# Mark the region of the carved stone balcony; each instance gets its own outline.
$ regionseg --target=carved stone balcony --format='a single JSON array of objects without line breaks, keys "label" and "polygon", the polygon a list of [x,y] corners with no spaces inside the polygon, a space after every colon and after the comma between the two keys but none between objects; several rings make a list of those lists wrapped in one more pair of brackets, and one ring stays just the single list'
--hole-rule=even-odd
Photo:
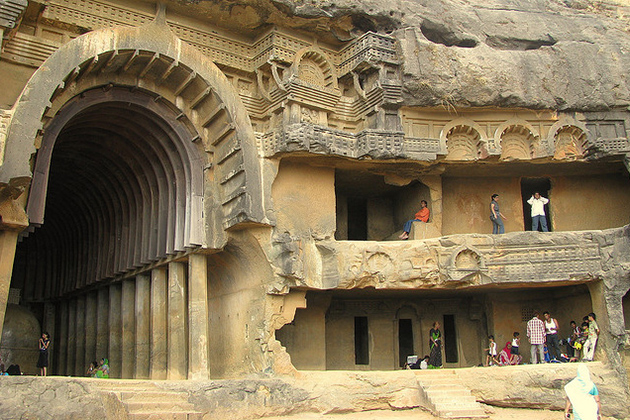
[{"label": "carved stone balcony", "polygon": [[[500,284],[509,287],[539,286],[543,284],[560,286],[587,282],[596,279],[617,278],[630,260],[630,228],[622,228],[598,231],[539,233],[535,232],[517,232],[500,235],[483,235],[477,234],[453,235],[429,240],[380,242],[368,241],[295,241],[282,243],[283,251],[276,263],[282,276],[289,280],[290,286],[317,289],[350,289],[372,287],[378,289],[406,289],[473,288]],[[276,284],[277,291],[283,287]]]}]

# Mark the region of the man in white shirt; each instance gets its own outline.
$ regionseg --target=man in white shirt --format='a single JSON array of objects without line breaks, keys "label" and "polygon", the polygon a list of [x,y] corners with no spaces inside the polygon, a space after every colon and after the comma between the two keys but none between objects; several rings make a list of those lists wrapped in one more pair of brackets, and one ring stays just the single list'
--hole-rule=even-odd
[{"label": "man in white shirt", "polygon": [[531,205],[532,228],[533,231],[538,231],[538,226],[540,222],[543,232],[548,232],[548,230],[544,207],[549,201],[548,199],[543,197],[536,191],[533,196],[526,202]]}]

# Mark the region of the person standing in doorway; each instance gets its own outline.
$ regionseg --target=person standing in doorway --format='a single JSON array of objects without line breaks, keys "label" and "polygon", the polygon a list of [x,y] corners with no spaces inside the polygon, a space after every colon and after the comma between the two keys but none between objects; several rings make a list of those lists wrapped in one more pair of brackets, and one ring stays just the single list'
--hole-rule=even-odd
[{"label": "person standing in doorway", "polygon": [[48,359],[48,351],[50,343],[50,340],[48,332],[43,332],[41,337],[39,340],[39,358],[37,363],[37,367],[40,368],[40,376],[47,376],[47,369],[49,360]]},{"label": "person standing in doorway", "polygon": [[540,223],[543,232],[548,232],[548,228],[547,223],[544,207],[548,202],[549,204],[549,199],[541,196],[539,192],[535,192],[532,196],[527,202],[531,207],[532,231],[538,231],[538,227]]},{"label": "person standing in doorway", "polygon": [[436,321],[433,325],[433,328],[429,331],[430,339],[430,346],[429,366],[434,368],[438,368],[442,367],[442,353],[441,349],[442,347],[441,332],[439,329],[440,323]]},{"label": "person standing in doorway", "polygon": [[412,224],[414,221],[418,221],[426,223],[428,222],[430,214],[427,201],[421,200],[420,204],[421,208],[415,215],[415,219],[406,221],[403,228],[403,233],[398,237],[402,240],[407,240],[409,237],[409,233],[411,229]]},{"label": "person standing in doorway", "polygon": [[[530,344],[530,355],[531,357],[530,362],[533,364],[540,363],[544,363],[544,356],[545,332],[545,326],[543,322],[539,317],[539,313],[535,311],[532,318],[527,322],[527,334]],[[536,361],[536,354],[538,354],[538,362]]]},{"label": "person standing in doorway", "polygon": [[507,218],[500,212],[498,200],[499,196],[498,194],[494,194],[491,196],[490,211],[491,211],[490,218],[493,224],[493,234],[502,234],[505,232],[504,225],[502,219],[507,221]]},{"label": "person standing in doorway", "polygon": [[595,349],[600,331],[598,325],[596,321],[596,315],[593,313],[589,313],[587,316],[589,322],[588,325],[588,332],[586,341],[583,346],[583,361],[593,361]]},{"label": "person standing in doorway", "polygon": [[543,312],[545,328],[546,339],[546,343],[548,348],[549,354],[551,360],[558,360],[560,356],[561,352],[559,346],[558,332],[559,326],[557,320],[551,317],[549,311]]}]

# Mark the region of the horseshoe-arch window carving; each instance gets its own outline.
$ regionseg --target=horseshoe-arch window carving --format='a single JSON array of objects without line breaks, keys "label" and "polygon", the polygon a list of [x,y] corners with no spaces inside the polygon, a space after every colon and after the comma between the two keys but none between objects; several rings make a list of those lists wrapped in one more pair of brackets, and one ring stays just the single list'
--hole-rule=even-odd
[{"label": "horseshoe-arch window carving", "polygon": [[536,146],[537,146],[537,139],[533,133],[527,127],[520,125],[513,125],[506,128],[502,133],[500,137],[501,151],[501,158],[509,160],[512,159],[518,159],[522,160],[531,159]]},{"label": "horseshoe-arch window carving", "polygon": [[307,49],[297,54],[295,61],[293,65],[292,72],[300,80],[312,85],[330,89],[335,89],[338,87],[335,73],[329,59],[322,53],[315,49]]},{"label": "horseshoe-arch window carving", "polygon": [[577,159],[582,157],[585,149],[586,135],[582,129],[574,126],[564,126],[554,135],[555,142],[554,159]]},{"label": "horseshoe-arch window carving", "polygon": [[447,134],[446,138],[447,152],[448,150],[447,158],[450,160],[462,160],[460,161],[474,160],[478,159],[480,154],[480,134],[472,127],[463,125],[459,125],[452,128]]}]

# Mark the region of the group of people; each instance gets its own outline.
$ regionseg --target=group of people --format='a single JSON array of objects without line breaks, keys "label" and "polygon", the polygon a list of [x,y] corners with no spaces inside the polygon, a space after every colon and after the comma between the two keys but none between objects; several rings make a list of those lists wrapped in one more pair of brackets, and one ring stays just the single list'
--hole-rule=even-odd
[{"label": "group of people", "polygon": [[485,349],[486,353],[486,359],[485,366],[502,366],[517,365],[522,362],[522,357],[519,350],[520,342],[519,332],[514,332],[512,341],[508,341],[500,352],[497,351],[498,347],[493,335],[488,336],[489,343],[488,348]]},{"label": "group of people", "polygon": [[[49,362],[49,358],[50,336],[48,332],[43,332],[38,341],[39,355],[37,366],[40,370],[40,376],[47,376],[47,370]],[[98,378],[109,378],[109,364],[107,358],[102,358],[99,363],[95,361],[91,362],[86,372],[86,376]],[[7,374],[17,374],[15,373],[10,373],[8,369]],[[5,372],[2,365],[2,372]],[[17,368],[19,371],[19,366]]]},{"label": "group of people", "polygon": [[[599,329],[594,312],[584,316],[584,321],[579,329],[575,321],[570,321],[571,331],[570,336],[565,339],[559,339],[559,322],[547,311],[543,312],[543,318],[541,319],[537,310],[527,324],[527,334],[530,344],[530,364],[557,362],[592,361],[599,333]],[[514,332],[512,340],[507,342],[500,352],[493,335],[488,336],[489,344],[486,350],[485,366],[492,366],[519,365],[523,359],[520,353],[520,332]],[[567,346],[567,350],[564,354],[559,347],[563,344]]]},{"label": "group of people", "polygon": [[[535,192],[527,202],[531,207],[532,231],[538,231],[540,225],[542,232],[549,232],[545,213],[544,206],[549,203],[549,199],[541,196],[539,192]],[[498,193],[491,196],[490,211],[490,218],[493,224],[493,234],[501,234],[505,232],[503,221],[508,219],[500,212]]]},{"label": "group of people", "polygon": [[107,358],[103,358],[98,362],[95,361],[91,362],[86,372],[86,376],[96,378],[109,378],[109,364]]},{"label": "group of people", "polygon": [[[527,202],[531,207],[532,231],[538,231],[540,225],[542,232],[549,232],[544,206],[549,203],[549,199],[541,196],[539,192],[535,192]],[[490,216],[493,226],[493,234],[501,234],[505,232],[505,229],[503,221],[507,219],[500,210],[498,193],[491,196],[490,211]],[[398,239],[405,240],[409,239],[409,235],[413,222],[422,222],[427,223],[430,216],[427,200],[423,200],[419,203],[421,207],[412,220],[405,222],[402,233]]]},{"label": "group of people", "polygon": [[[582,325],[579,329],[575,321],[571,321],[571,333],[569,337],[563,340],[559,339],[559,325],[549,312],[545,311],[541,320],[537,311],[527,323],[527,334],[530,343],[531,359],[531,364],[550,362],[559,362],[586,361],[592,362],[600,330],[596,320],[596,313],[590,313],[584,317]],[[567,346],[567,353],[562,353],[560,349],[561,342]]]}]

